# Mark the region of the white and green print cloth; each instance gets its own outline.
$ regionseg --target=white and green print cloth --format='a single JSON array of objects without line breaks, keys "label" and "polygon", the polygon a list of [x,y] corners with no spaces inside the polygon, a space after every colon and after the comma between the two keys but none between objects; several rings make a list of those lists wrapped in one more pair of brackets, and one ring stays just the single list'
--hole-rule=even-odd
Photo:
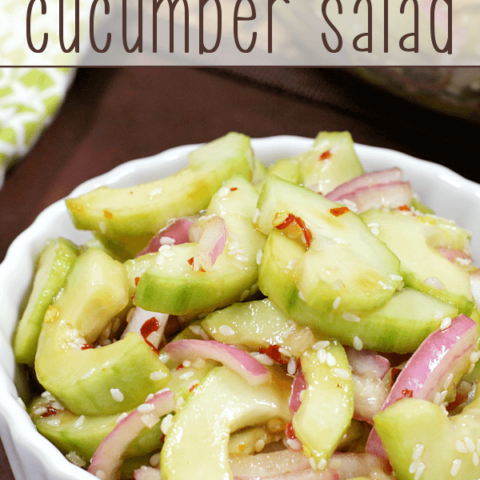
[{"label": "white and green print cloth", "polygon": [[0,72],[0,188],[2,184],[6,169],[17,160],[26,154],[33,145],[43,130],[53,118],[62,102],[74,73],[74,69],[48,68],[17,68],[1,67]]}]

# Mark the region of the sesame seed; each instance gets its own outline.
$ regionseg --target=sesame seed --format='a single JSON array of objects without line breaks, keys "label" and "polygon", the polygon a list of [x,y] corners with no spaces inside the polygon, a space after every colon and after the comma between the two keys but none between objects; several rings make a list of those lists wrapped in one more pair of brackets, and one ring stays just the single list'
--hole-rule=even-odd
[{"label": "sesame seed", "polygon": [[453,379],[453,373],[450,373],[447,377],[444,383],[444,389],[447,390],[451,384]]},{"label": "sesame seed", "polygon": [[353,346],[357,351],[361,351],[363,348],[363,341],[357,336],[355,336],[353,340]]},{"label": "sesame seed", "polygon": [[288,446],[291,450],[298,451],[302,449],[302,446],[300,442],[296,439],[287,439],[287,442],[286,442]]},{"label": "sesame seed", "polygon": [[118,389],[112,388],[111,390],[110,388],[111,397],[112,395],[113,400],[120,403],[121,402],[124,400],[124,396],[122,392]]},{"label": "sesame seed", "polygon": [[423,282],[425,285],[430,286],[436,288],[440,290],[445,290],[445,286],[444,285],[438,278],[434,277],[428,277],[430,278],[426,278]]},{"label": "sesame seed", "polygon": [[76,452],[72,451],[68,453],[65,456],[71,463],[81,468],[85,466],[86,466],[86,464],[85,460],[81,457],[76,453]]},{"label": "sesame seed", "polygon": [[49,426],[59,426],[61,422],[61,420],[59,419],[53,419],[46,422]]},{"label": "sesame seed", "polygon": [[116,425],[117,424],[127,417],[128,415],[128,413],[124,412],[123,413],[119,415],[115,421]]},{"label": "sesame seed", "polygon": [[317,357],[321,364],[325,363],[327,357],[327,353],[325,349],[319,349],[317,352]]},{"label": "sesame seed", "polygon": [[318,463],[317,467],[319,471],[320,470],[324,470],[326,468],[327,464],[327,460],[325,459],[321,459]]},{"label": "sesame seed", "polygon": [[328,352],[326,356],[326,362],[328,366],[333,367],[337,364],[335,357],[329,352]]},{"label": "sesame seed", "polygon": [[471,439],[468,437],[464,437],[464,442],[469,452],[471,453],[475,452],[475,444],[472,439]]},{"label": "sesame seed", "polygon": [[149,462],[152,467],[157,467],[160,463],[160,455],[158,452],[150,457]]},{"label": "sesame seed", "polygon": [[290,260],[287,265],[286,267],[288,270],[292,270],[297,262],[297,260]]},{"label": "sesame seed", "polygon": [[264,354],[255,354],[254,357],[257,361],[264,365],[273,365],[274,363],[273,359],[271,359],[268,355]]},{"label": "sesame seed", "polygon": [[313,470],[317,470],[317,466],[314,458],[312,457],[310,457],[309,460],[310,465]]},{"label": "sesame seed", "polygon": [[161,360],[164,364],[170,360],[170,356],[164,352],[161,352],[159,356],[160,362]]},{"label": "sesame seed", "polygon": [[185,367],[190,367],[191,365],[191,361],[189,360],[184,360],[182,364]]},{"label": "sesame seed", "polygon": [[374,227],[379,227],[380,225],[379,223],[375,222],[370,222],[372,223],[368,223],[367,225],[369,228]]},{"label": "sesame seed", "polygon": [[475,452],[473,452],[472,457],[472,461],[474,465],[474,466],[478,466],[480,462],[480,460],[478,454]]},{"label": "sesame seed", "polygon": [[293,357],[291,357],[287,365],[287,373],[290,375],[294,375],[296,372],[297,367],[296,364],[296,359]]},{"label": "sesame seed", "polygon": [[192,368],[193,367],[196,369],[201,369],[205,367],[206,363],[204,359],[200,357],[197,357],[192,364]]},{"label": "sesame seed", "polygon": [[459,459],[455,459],[452,464],[452,466],[450,472],[453,477],[457,475],[461,467],[462,461]]},{"label": "sesame seed", "polygon": [[166,258],[163,254],[159,254],[156,259],[156,263],[158,266],[162,266],[165,262],[165,258]]},{"label": "sesame seed", "polygon": [[337,296],[333,303],[333,309],[336,310],[337,310],[341,302],[341,297],[339,296]]},{"label": "sesame seed", "polygon": [[154,196],[158,195],[162,193],[162,188],[160,187],[155,189],[150,192],[150,196]]},{"label": "sesame seed", "polygon": [[439,329],[443,331],[451,326],[451,321],[452,321],[450,317],[444,317],[441,322]]},{"label": "sesame seed", "polygon": [[332,371],[332,373],[341,378],[346,380],[350,378],[350,374],[347,370],[340,368],[333,368]]},{"label": "sesame seed", "polygon": [[287,349],[280,347],[278,349],[279,353],[280,353],[286,356],[291,357],[292,355]]},{"label": "sesame seed", "polygon": [[393,290],[393,287],[384,283],[384,282],[380,280],[379,282],[378,280],[378,283],[383,289],[388,290]]},{"label": "sesame seed", "polygon": [[425,469],[425,464],[421,463],[420,463],[417,468],[414,476],[414,480],[419,480]]},{"label": "sesame seed", "polygon": [[257,265],[260,265],[262,261],[263,255],[263,250],[259,249],[256,256],[256,261]]},{"label": "sesame seed", "polygon": [[163,236],[165,237],[161,237],[160,242],[161,245],[171,245],[175,244],[175,239],[167,236]]},{"label": "sesame seed", "polygon": [[351,313],[346,312],[342,314],[342,318],[346,321],[356,323],[360,322],[361,319],[357,316]]},{"label": "sesame seed", "polygon": [[85,418],[85,415],[82,415],[75,421],[74,426],[76,428],[80,428],[84,422]]},{"label": "sesame seed", "polygon": [[379,228],[375,226],[374,226],[370,228],[371,233],[376,236],[380,233]]},{"label": "sesame seed", "polygon": [[137,407],[137,411],[138,411],[141,413],[147,413],[151,412],[155,409],[154,405],[146,403],[143,403]]},{"label": "sesame seed", "polygon": [[230,192],[230,188],[226,186],[222,186],[218,192],[218,197],[223,198],[227,196]]},{"label": "sesame seed", "polygon": [[257,453],[261,451],[262,451],[265,446],[265,441],[263,439],[259,439],[255,444],[255,450]]},{"label": "sesame seed", "polygon": [[457,451],[461,453],[467,453],[468,451],[468,450],[465,444],[462,440],[457,440],[455,444]]},{"label": "sesame seed", "polygon": [[33,411],[32,413],[37,416],[41,416],[42,415],[48,411],[46,407],[42,406],[40,407],[36,407]]},{"label": "sesame seed", "polygon": [[106,480],[107,476],[106,477],[106,473],[101,470],[97,470],[97,472],[95,474],[96,477],[101,480]]},{"label": "sesame seed", "polygon": [[189,372],[182,373],[179,377],[180,380],[184,380],[190,378],[194,375],[194,372],[192,371],[187,371]]},{"label": "sesame seed", "polygon": [[153,393],[150,393],[146,398],[145,402],[147,402],[153,399],[154,395]]},{"label": "sesame seed", "polygon": [[163,379],[167,377],[168,374],[165,372],[161,370],[157,371],[150,374],[150,379],[153,381],[158,381]]},{"label": "sesame seed", "polygon": [[314,344],[312,348],[315,350],[323,349],[328,347],[330,345],[330,341],[326,340],[322,341],[319,341]]},{"label": "sesame seed", "polygon": [[235,331],[229,326],[227,325],[223,325],[219,327],[219,333],[225,336],[231,336],[235,335]]},{"label": "sesame seed", "polygon": [[159,417],[156,414],[152,413],[147,413],[140,416],[140,419],[145,426],[150,429],[154,427],[159,421]]},{"label": "sesame seed", "polygon": [[175,409],[176,411],[180,409],[181,407],[185,402],[186,401],[182,398],[184,397],[180,397],[176,400]]},{"label": "sesame seed", "polygon": [[390,273],[389,276],[390,279],[394,281],[402,281],[403,279],[403,277],[399,275],[392,273]]},{"label": "sesame seed", "polygon": [[298,297],[303,301],[305,301],[305,299],[304,295],[300,290],[298,293]]},{"label": "sesame seed", "polygon": [[244,263],[249,261],[249,257],[247,255],[243,255],[239,254],[240,255],[235,255],[234,259],[240,262]]},{"label": "sesame seed", "polygon": [[480,358],[480,351],[475,351],[470,354],[470,359],[471,363],[477,363]]},{"label": "sesame seed", "polygon": [[414,473],[415,473],[419,466],[421,462],[417,460],[414,460],[409,466],[409,473],[413,474]]},{"label": "sesame seed", "polygon": [[173,416],[172,414],[168,414],[162,420],[160,428],[163,434],[166,435],[171,426],[173,422]]}]

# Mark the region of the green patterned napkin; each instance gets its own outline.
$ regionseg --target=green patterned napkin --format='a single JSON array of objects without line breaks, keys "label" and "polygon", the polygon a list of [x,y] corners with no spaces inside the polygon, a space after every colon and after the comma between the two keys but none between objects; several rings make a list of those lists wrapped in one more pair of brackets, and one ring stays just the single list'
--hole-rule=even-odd
[{"label": "green patterned napkin", "polygon": [[6,170],[9,166],[25,154],[33,145],[46,125],[52,120],[64,97],[74,73],[74,69],[56,68],[8,68],[2,67],[0,71],[0,188],[3,182]]}]

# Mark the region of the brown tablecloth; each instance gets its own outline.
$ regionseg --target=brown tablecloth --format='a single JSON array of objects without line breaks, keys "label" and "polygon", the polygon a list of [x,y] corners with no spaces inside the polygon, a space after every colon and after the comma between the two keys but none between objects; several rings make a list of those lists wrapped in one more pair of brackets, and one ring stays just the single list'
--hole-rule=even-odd
[{"label": "brown tablecloth", "polygon": [[[366,84],[345,70],[331,69],[291,69],[268,67],[217,69],[197,69],[176,67],[138,68],[80,69],[58,117],[30,153],[8,173],[0,197],[0,262],[15,237],[24,230],[45,207],[66,195],[80,183],[131,159],[148,156],[178,145],[209,141],[230,131],[238,131],[254,137],[288,134],[312,137],[321,130],[349,130],[356,142],[390,148],[445,165],[473,180],[480,181],[480,173],[476,167],[479,151],[478,142],[478,125],[423,109]],[[0,443],[0,480],[12,480],[13,476]]]}]

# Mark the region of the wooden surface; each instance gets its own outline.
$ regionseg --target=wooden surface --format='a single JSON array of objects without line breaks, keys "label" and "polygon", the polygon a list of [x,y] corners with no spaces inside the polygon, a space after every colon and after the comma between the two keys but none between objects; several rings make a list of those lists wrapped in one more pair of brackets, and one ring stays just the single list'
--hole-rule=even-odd
[{"label": "wooden surface", "polygon": [[[209,141],[230,131],[238,131],[254,137],[288,134],[312,137],[321,130],[350,130],[356,142],[399,150],[418,157],[446,165],[472,180],[480,181],[480,174],[476,166],[479,156],[477,125],[425,110],[365,84],[345,70],[327,69],[282,69],[278,68],[192,69],[175,67],[155,68],[87,69],[79,71],[63,106],[56,119],[29,154],[7,174],[4,186],[0,193],[0,262],[4,258],[9,244],[26,228],[45,207],[66,195],[81,182],[105,172],[126,161],[151,155],[178,145]],[[3,450],[0,442],[0,480],[14,480]]]}]

